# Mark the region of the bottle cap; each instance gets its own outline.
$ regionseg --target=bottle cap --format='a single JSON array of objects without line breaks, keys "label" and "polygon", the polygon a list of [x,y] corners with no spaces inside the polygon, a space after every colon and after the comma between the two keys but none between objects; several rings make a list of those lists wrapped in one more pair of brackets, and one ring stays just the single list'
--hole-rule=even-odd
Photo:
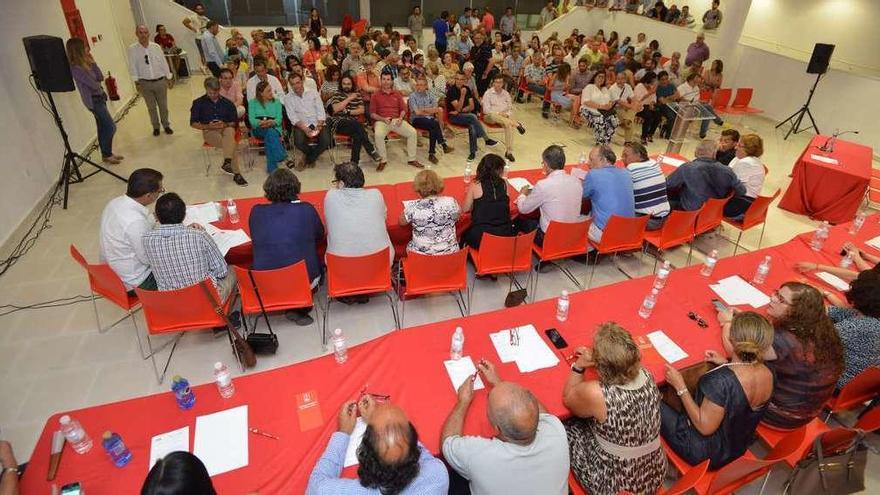
[{"label": "bottle cap", "polygon": [[63,425],[64,425],[70,422],[71,420],[72,419],[68,416],[70,415],[64,415],[59,418],[59,423]]},{"label": "bottle cap", "polygon": [[179,375],[174,375],[172,379],[172,382],[178,382],[182,380],[182,377]]},{"label": "bottle cap", "polygon": [[110,430],[108,430],[103,433],[103,437],[105,440],[108,439],[112,438],[113,434]]},{"label": "bottle cap", "polygon": [[562,293],[561,291],[562,296],[566,296],[566,298],[569,294],[570,293],[566,290],[562,290]]},{"label": "bottle cap", "polygon": [[334,335],[338,336],[342,334],[342,332],[341,328],[336,328],[333,332]]},{"label": "bottle cap", "polygon": [[214,364],[214,368],[215,370],[219,370],[223,368],[223,363],[218,361]]}]

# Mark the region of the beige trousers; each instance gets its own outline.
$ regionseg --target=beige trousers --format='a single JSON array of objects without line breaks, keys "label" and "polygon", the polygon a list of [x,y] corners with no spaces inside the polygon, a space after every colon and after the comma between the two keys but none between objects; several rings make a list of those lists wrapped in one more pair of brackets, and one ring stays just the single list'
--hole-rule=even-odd
[{"label": "beige trousers", "polygon": [[204,142],[215,148],[222,149],[224,159],[230,159],[233,172],[237,174],[241,172],[240,170],[238,157],[236,152],[235,131],[234,127],[225,127],[222,129],[206,129],[202,131]]},{"label": "beige trousers", "polygon": [[502,125],[504,130],[504,140],[506,152],[512,152],[513,144],[513,137],[514,131],[518,125],[518,122],[510,117],[505,116],[499,113],[488,113],[483,116],[484,121],[489,124]]},{"label": "beige trousers", "polygon": [[394,132],[406,140],[407,160],[412,161],[416,160],[417,142],[418,133],[407,121],[403,120],[399,125],[390,125],[380,121],[374,124],[375,143],[376,149],[383,161],[387,161],[387,155],[385,138],[390,132]]}]

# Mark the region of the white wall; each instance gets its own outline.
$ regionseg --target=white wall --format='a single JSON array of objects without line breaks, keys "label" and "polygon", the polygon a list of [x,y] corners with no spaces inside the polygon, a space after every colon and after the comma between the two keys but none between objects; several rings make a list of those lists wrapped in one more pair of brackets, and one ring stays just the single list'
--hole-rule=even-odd
[{"label": "white wall", "polygon": [[[0,73],[0,108],[4,109],[0,131],[4,142],[3,158],[0,162],[0,196],[3,206],[0,210],[0,244],[4,243],[59,178],[62,153],[62,144],[53,120],[40,106],[38,98],[28,82],[30,70],[21,39],[29,35],[44,34],[58,36],[66,40],[69,34],[59,0],[2,0],[0,4],[0,60],[4,60],[4,69]],[[111,114],[132,96],[133,87],[127,72],[124,48],[135,37],[128,0],[77,0],[88,36],[101,35],[103,41],[93,44],[92,50],[96,60],[104,72],[111,71],[119,83],[122,101],[110,104]],[[83,105],[77,92],[54,94],[74,150],[81,150],[97,137],[93,116]]]}]

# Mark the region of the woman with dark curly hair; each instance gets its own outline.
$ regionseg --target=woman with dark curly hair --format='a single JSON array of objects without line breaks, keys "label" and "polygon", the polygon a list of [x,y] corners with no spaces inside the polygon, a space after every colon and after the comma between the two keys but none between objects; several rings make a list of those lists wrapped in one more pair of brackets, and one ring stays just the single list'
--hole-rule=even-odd
[{"label": "woman with dark curly hair", "polygon": [[826,401],[831,397],[844,366],[844,351],[838,334],[824,307],[822,294],[812,286],[797,282],[786,282],[772,294],[767,312],[775,328],[772,349],[768,350],[767,365],[776,374],[775,388],[768,408],[762,421],[773,427],[784,429],[793,429],[808,423],[820,413]]},{"label": "woman with dark curly hair", "polygon": [[828,299],[833,305],[827,311],[833,321],[844,348],[845,368],[837,383],[837,389],[841,388],[857,375],[869,367],[880,365],[880,273],[876,270],[866,270],[859,273],[858,277],[850,283],[850,290],[846,292],[846,299],[851,307],[847,307],[834,296],[829,295]]}]

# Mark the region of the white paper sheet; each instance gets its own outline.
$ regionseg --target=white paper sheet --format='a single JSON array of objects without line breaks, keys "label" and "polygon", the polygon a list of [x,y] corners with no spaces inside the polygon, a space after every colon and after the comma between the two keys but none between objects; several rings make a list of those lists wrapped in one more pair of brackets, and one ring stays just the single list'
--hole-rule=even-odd
[{"label": "white paper sheet", "polygon": [[519,344],[516,356],[516,363],[521,373],[525,373],[555,366],[559,363],[559,358],[539,335],[536,328],[532,325],[518,327],[519,339]]},{"label": "white paper sheet", "polygon": [[874,248],[880,250],[880,236],[871,239],[865,242],[865,244]]},{"label": "white paper sheet", "polygon": [[156,462],[172,452],[181,451],[189,452],[189,425],[182,428],[154,436],[151,441],[150,459],[147,470],[149,471]]},{"label": "white paper sheet", "polygon": [[687,162],[685,160],[677,159],[672,157],[664,156],[663,161],[662,163],[668,165],[672,166],[676,168]]},{"label": "white paper sheet", "polygon": [[203,204],[187,206],[185,218],[183,224],[188,225],[194,223],[198,223],[204,226],[212,222],[220,220],[217,203],[213,202],[209,202]]},{"label": "white paper sheet", "polygon": [[518,352],[518,346],[514,346],[510,345],[510,330],[502,330],[502,331],[490,334],[490,338],[502,363],[508,363],[513,362],[516,360]]},{"label": "white paper sheet", "polygon": [[577,167],[571,169],[570,174],[572,176],[582,181],[584,180],[588,173],[588,170],[587,170]]},{"label": "white paper sheet", "polygon": [[656,350],[668,363],[672,364],[688,357],[688,354],[681,348],[661,330],[657,330],[648,334],[647,336]]},{"label": "white paper sheet", "polygon": [[811,159],[821,162],[829,164],[838,165],[839,161],[833,158],[828,157],[820,155],[812,154],[811,155]]},{"label": "white paper sheet", "polygon": [[367,426],[364,420],[360,417],[358,417],[354,428],[350,436],[350,439],[347,448],[344,461],[344,467],[347,467],[359,464],[357,457],[357,449],[361,443]]},{"label": "white paper sheet", "polygon": [[517,191],[521,191],[523,187],[529,186],[528,187],[533,189],[533,185],[526,179],[518,177],[510,177],[506,179],[508,183],[513,189]]},{"label": "white paper sheet", "polygon": [[827,284],[840,291],[847,291],[850,289],[850,285],[845,281],[839,277],[833,274],[824,271],[820,271],[815,273],[816,277],[827,283]]},{"label": "white paper sheet", "polygon": [[[452,383],[453,388],[456,392],[464,381],[474,375],[477,371],[474,362],[470,356],[464,356],[458,360],[450,360],[444,361],[444,365]],[[474,391],[485,388],[480,376],[478,375],[474,383]]]},{"label": "white paper sheet", "polygon": [[208,231],[221,253],[224,257],[230,249],[236,246],[250,242],[251,240],[243,229],[229,230],[223,230],[215,228],[211,225],[212,229],[205,229]]},{"label": "white paper sheet", "polygon": [[747,282],[739,276],[735,275],[721,280],[716,284],[710,285],[711,289],[729,305],[740,305],[747,304],[757,309],[769,303],[771,298]]},{"label": "white paper sheet", "polygon": [[248,406],[244,405],[207,415],[200,416],[196,418],[193,452],[206,466],[208,473],[212,476],[237,469],[248,465]]}]

